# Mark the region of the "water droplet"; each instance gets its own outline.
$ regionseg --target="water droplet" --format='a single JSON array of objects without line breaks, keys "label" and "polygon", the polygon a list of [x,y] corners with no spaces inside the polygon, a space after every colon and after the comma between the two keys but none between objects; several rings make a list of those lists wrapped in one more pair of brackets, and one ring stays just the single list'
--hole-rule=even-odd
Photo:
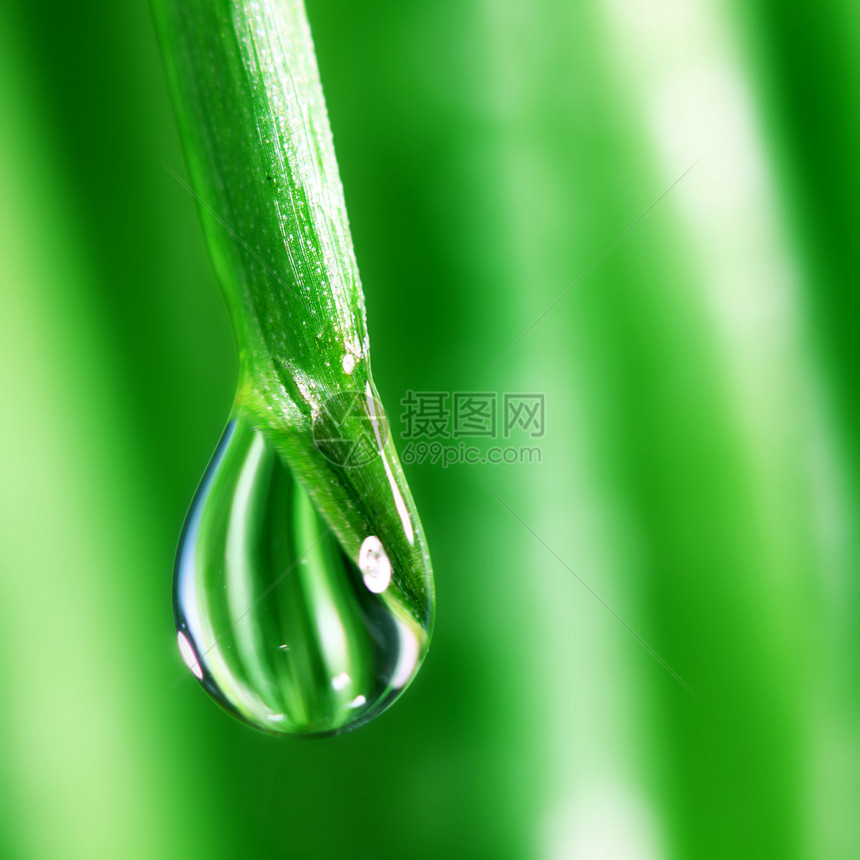
[{"label": "water droplet", "polygon": [[[352,468],[331,463],[310,446],[299,474],[290,467],[277,434],[256,428],[245,415],[232,419],[207,470],[188,515],[177,558],[174,595],[179,647],[185,662],[207,691],[230,713],[266,732],[312,736],[340,733],[369,721],[395,700],[414,677],[427,650],[432,622],[432,582],[429,561],[420,533],[403,522],[404,497],[418,528],[414,507],[396,463],[386,458],[375,409],[373,430],[380,446],[378,456]],[[324,495],[312,498],[302,481],[324,488]],[[392,495],[389,503],[380,497],[380,486]],[[332,497],[352,500],[333,508]],[[321,470],[317,481],[309,481],[314,469]]]}]

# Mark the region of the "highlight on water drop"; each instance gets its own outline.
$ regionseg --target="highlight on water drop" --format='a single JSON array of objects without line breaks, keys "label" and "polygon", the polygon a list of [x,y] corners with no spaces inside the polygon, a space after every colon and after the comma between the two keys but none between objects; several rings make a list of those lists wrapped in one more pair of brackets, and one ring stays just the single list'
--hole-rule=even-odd
[{"label": "highlight on water drop", "polygon": [[362,544],[359,554],[358,566],[362,572],[365,585],[371,591],[375,593],[381,593],[386,590],[391,580],[391,565],[380,541],[374,536],[369,536]]}]

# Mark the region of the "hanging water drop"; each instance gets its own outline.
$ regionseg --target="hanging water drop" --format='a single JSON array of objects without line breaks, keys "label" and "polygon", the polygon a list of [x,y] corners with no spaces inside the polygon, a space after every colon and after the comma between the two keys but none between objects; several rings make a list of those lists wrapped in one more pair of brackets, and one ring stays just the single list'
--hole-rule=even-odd
[{"label": "hanging water drop", "polygon": [[[335,734],[357,726],[377,715],[399,695],[416,673],[429,643],[430,603],[417,604],[405,587],[398,587],[392,564],[378,537],[344,533],[349,523],[328,523],[265,433],[237,417],[228,426],[197,493],[186,524],[177,559],[174,596],[179,645],[186,664],[218,702],[237,717],[265,731],[305,735]],[[402,583],[422,582],[429,598],[430,572],[397,527],[390,531],[391,517],[376,517],[375,528],[389,523],[390,540],[407,570],[402,570]],[[360,543],[354,558],[342,546],[351,538]],[[352,521],[369,516],[366,510]]]}]

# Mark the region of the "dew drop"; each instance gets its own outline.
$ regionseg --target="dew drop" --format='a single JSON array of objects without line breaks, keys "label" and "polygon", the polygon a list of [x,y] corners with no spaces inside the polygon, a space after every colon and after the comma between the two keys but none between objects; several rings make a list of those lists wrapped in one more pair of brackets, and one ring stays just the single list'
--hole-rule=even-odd
[{"label": "dew drop", "polygon": [[[393,494],[389,503],[379,497],[379,487],[386,487],[388,465],[379,456],[353,468],[337,468],[321,457],[317,484],[337,482],[354,502],[335,512],[307,492],[308,465],[298,478],[284,456],[276,435],[256,428],[246,416],[232,419],[201,483],[186,522],[177,557],[173,594],[179,647],[185,663],[209,694],[231,714],[265,732],[309,736],[338,734],[367,722],[389,706],[415,676],[428,647],[432,622],[432,576],[424,543],[408,540]],[[377,488],[372,501],[362,501],[369,488]]]}]

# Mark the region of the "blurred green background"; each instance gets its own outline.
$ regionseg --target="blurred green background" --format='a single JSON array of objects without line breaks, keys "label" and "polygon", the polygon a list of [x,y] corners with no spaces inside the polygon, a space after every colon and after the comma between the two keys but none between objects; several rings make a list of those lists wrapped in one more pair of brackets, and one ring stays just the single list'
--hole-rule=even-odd
[{"label": "blurred green background", "polygon": [[0,602],[0,856],[18,858],[643,858],[854,858],[860,856],[860,687],[858,683],[858,438],[860,151],[860,10],[847,2],[675,0],[307,1],[367,300],[376,382],[394,420],[406,391],[544,392],[548,417],[540,465],[407,466],[438,574],[438,619],[431,654],[409,693],[385,715],[351,735],[319,742],[282,741],[256,734],[220,712],[186,673],[177,651],[170,599],[173,556],[186,508],[224,424],[233,396],[237,366],[230,328],[191,197],[163,165],[187,176],[147,4],[44,2],[0,10],[0,295],[2,506]]}]

